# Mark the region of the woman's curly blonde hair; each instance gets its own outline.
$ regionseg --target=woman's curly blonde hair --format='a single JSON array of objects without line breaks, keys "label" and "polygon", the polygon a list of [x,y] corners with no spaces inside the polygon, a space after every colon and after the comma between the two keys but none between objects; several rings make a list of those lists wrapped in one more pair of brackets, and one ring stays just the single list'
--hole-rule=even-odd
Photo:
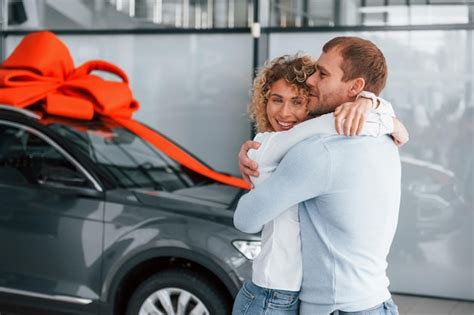
[{"label": "woman's curly blonde hair", "polygon": [[309,93],[309,89],[305,82],[315,71],[315,63],[313,59],[308,56],[300,54],[294,55],[285,55],[274,59],[266,63],[258,74],[253,83],[252,94],[251,101],[249,105],[249,112],[250,118],[255,124],[256,132],[274,131],[270,123],[266,113],[266,108],[270,94],[271,85],[278,80],[283,79],[296,88],[301,97],[307,100]]}]

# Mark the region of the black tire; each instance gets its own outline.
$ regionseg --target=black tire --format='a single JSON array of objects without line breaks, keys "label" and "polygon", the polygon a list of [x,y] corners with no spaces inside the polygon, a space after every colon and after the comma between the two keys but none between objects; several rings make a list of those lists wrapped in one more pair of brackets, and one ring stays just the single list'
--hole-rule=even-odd
[{"label": "black tire", "polygon": [[[176,288],[190,293],[201,302],[204,304],[210,315],[227,315],[231,313],[231,309],[228,300],[224,294],[210,281],[197,273],[190,270],[180,269],[170,269],[158,273],[141,283],[135,291],[129,301],[126,313],[128,315],[139,315],[139,311],[146,300],[154,293],[160,290],[168,288]],[[155,306],[165,314],[169,314],[170,312],[167,313],[159,303]],[[172,296],[173,306],[175,310],[177,296]],[[189,306],[184,314],[189,314],[189,309],[193,308],[193,303],[189,303]]]}]

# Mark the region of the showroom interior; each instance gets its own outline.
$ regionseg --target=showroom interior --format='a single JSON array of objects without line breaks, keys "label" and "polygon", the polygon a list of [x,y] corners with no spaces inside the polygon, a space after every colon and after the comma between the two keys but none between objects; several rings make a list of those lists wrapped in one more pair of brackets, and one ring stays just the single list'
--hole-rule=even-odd
[{"label": "showroom interior", "polygon": [[[236,180],[240,175],[237,155],[243,143],[256,135],[248,114],[253,78],[266,61],[285,54],[305,53],[316,58],[325,42],[336,36],[358,36],[374,42],[384,53],[389,71],[388,81],[381,95],[393,105],[397,116],[409,130],[410,141],[399,149],[402,171],[400,212],[397,230],[388,258],[389,287],[401,314],[466,315],[474,313],[474,0],[0,0],[1,29],[0,48],[3,63],[29,33],[44,30],[54,33],[67,48],[76,67],[92,60],[103,60],[116,66],[128,77],[129,87],[140,108],[133,112],[133,118],[156,131],[173,144],[174,152],[182,149],[210,174],[222,174]],[[124,238],[109,252],[90,254],[105,255],[104,261],[87,255],[88,231],[94,231],[109,216],[112,223],[103,225],[116,235],[109,238],[102,231],[102,248],[124,236],[118,232],[122,228],[152,224],[157,218],[139,222],[138,216],[126,215],[124,209],[136,207],[125,194],[110,213],[77,226],[70,222],[71,231],[77,228],[82,239],[60,244],[65,247],[83,246],[84,271],[93,267],[103,278],[80,283],[73,268],[66,271],[67,257],[50,265],[44,257],[57,254],[48,242],[43,252],[41,242],[30,242],[37,232],[57,241],[69,224],[55,226],[55,234],[46,233],[50,223],[35,227],[35,221],[25,223],[23,234],[7,235],[23,216],[12,218],[7,205],[0,212],[0,243],[5,253],[0,260],[0,314],[114,314],[128,314],[126,298],[140,285],[129,279],[153,277],[152,266],[191,266],[189,277],[209,277],[210,284],[218,282],[217,291],[228,290],[219,298],[229,304],[237,291],[229,288],[250,275],[248,271],[249,256],[259,238],[253,236],[241,243],[234,241],[230,228],[204,223],[175,225],[155,231],[151,228],[142,229],[129,239]],[[130,275],[105,257],[121,251],[121,260],[133,254],[126,250],[135,242],[158,242],[162,232],[181,233],[227,255],[224,268],[213,275],[204,257],[188,263],[187,256],[173,256],[174,249],[169,249],[168,260],[154,258],[143,263],[144,272],[130,266]],[[229,220],[229,215],[211,213],[214,206],[224,207],[224,201],[209,200],[200,204],[198,221],[210,214],[215,222]],[[16,295],[26,296],[25,307],[7,303],[9,298]],[[156,201],[145,194],[134,198],[152,208]],[[99,76],[113,81],[118,72],[99,69]],[[35,312],[35,305],[44,298],[51,311]],[[49,268],[64,268],[65,281],[59,281]],[[92,207],[89,195],[71,203]],[[28,239],[35,254],[23,253],[20,248]],[[120,280],[108,276],[108,268],[124,274]],[[119,140],[129,146],[131,135],[124,132]],[[79,216],[90,218],[99,212],[89,209]],[[7,198],[6,188],[0,178],[0,197]],[[219,280],[220,273],[228,275],[232,270],[235,274],[227,280]],[[190,193],[180,195],[186,201],[195,197]],[[189,249],[191,245],[175,241],[177,246]],[[233,193],[226,190],[219,198],[228,198]],[[23,269],[16,274],[12,271],[15,266]],[[33,275],[33,270],[42,270],[40,275]],[[107,133],[109,129],[99,130],[95,133]],[[171,208],[179,206],[168,200]],[[0,106],[0,126],[3,120]],[[57,302],[51,296],[61,296]],[[168,277],[180,274],[169,272]],[[173,156],[162,160],[174,160]]]}]

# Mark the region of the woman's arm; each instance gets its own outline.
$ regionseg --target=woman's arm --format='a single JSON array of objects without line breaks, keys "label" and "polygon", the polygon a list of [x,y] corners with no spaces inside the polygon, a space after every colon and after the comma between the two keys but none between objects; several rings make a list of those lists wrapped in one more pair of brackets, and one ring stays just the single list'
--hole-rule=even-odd
[{"label": "woman's arm", "polygon": [[409,141],[409,134],[406,128],[397,118],[393,117],[394,123],[394,129],[392,133],[391,134],[394,139],[395,144],[399,147],[400,147]]},{"label": "woman's arm", "polygon": [[364,91],[362,97],[358,97],[355,102],[348,102],[341,105],[335,110],[336,122],[336,128],[339,134],[343,133],[349,136],[361,134],[375,135],[387,134],[391,134],[396,144],[400,146],[407,142],[409,138],[408,133],[404,125],[395,117],[395,113],[391,104],[382,98],[376,96],[372,93]]},{"label": "woman's arm", "polygon": [[377,107],[371,111],[378,115],[381,122],[380,129],[381,127],[380,134],[390,134],[393,138],[396,145],[400,147],[404,144],[409,141],[409,136],[408,132],[406,128],[403,124],[396,116],[393,108],[391,103],[379,97],[378,100],[379,103]]},{"label": "woman's arm", "polygon": [[[261,172],[269,173],[275,168],[286,153],[297,143],[317,134],[335,135],[339,133],[334,126],[339,125],[342,116],[338,117],[338,113],[346,113],[350,110],[354,110],[354,105],[358,105],[358,110],[363,112],[360,129],[358,123],[353,123],[352,128],[349,124],[349,131],[362,135],[377,136],[385,134],[391,134],[394,138],[395,143],[400,146],[408,141],[408,133],[406,129],[400,121],[394,117],[395,115],[392,105],[387,101],[378,97],[377,105],[374,110],[371,100],[365,99],[361,99],[357,102],[345,103],[338,107],[334,114],[327,114],[316,118],[310,119],[297,125],[288,131],[278,132],[265,144],[265,148],[258,146],[257,141],[248,141],[243,144],[238,156],[240,170],[242,175],[247,182],[251,182],[250,177],[259,177]],[[258,165],[254,159],[248,157],[249,150],[259,150],[253,154],[258,154]],[[364,114],[366,110],[369,114]]]}]

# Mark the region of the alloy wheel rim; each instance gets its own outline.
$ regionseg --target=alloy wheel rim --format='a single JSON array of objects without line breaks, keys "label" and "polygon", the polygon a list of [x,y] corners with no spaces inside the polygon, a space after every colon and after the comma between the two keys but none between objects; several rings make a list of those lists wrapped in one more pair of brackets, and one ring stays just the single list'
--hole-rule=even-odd
[{"label": "alloy wheel rim", "polygon": [[198,298],[190,292],[180,288],[164,288],[154,292],[146,298],[139,310],[139,315],[208,315],[210,314],[204,303]]}]

